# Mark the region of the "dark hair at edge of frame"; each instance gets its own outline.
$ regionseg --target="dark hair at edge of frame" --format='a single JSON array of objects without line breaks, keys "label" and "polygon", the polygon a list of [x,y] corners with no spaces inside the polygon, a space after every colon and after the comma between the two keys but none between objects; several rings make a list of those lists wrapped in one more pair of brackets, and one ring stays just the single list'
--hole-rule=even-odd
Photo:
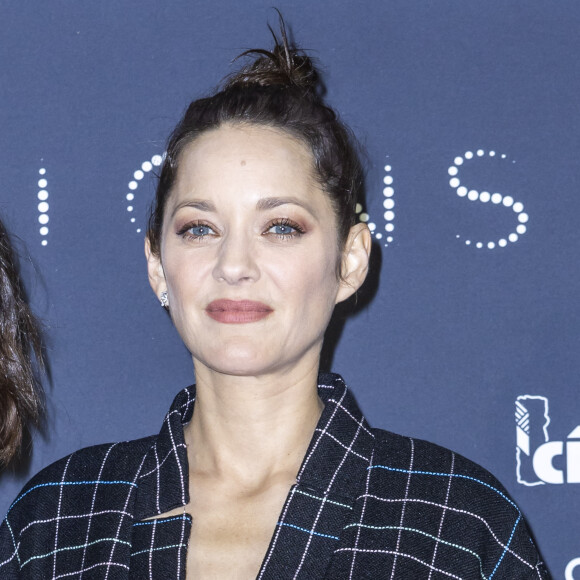
[{"label": "dark hair at edge of frame", "polygon": [[343,247],[350,229],[356,222],[356,203],[362,195],[364,181],[363,172],[358,153],[358,144],[351,132],[339,119],[335,111],[325,104],[323,97],[324,88],[313,62],[304,52],[289,42],[284,23],[280,16],[280,40],[270,27],[274,40],[274,48],[270,51],[260,49],[248,50],[237,58],[255,56],[254,60],[235,73],[224,79],[221,90],[207,97],[192,102],[169,138],[166,156],[160,173],[155,199],[150,212],[147,234],[153,253],[159,254],[165,206],[177,177],[181,154],[186,146],[202,134],[225,125],[259,125],[283,130],[307,145],[312,150],[315,177],[330,198],[337,219],[339,247]]},{"label": "dark hair at edge of frame", "polygon": [[43,408],[42,392],[36,374],[37,366],[42,367],[41,340],[40,328],[26,301],[20,279],[15,255],[6,229],[0,220],[0,467],[5,466],[18,456],[21,449],[24,434],[29,424],[38,424]]}]

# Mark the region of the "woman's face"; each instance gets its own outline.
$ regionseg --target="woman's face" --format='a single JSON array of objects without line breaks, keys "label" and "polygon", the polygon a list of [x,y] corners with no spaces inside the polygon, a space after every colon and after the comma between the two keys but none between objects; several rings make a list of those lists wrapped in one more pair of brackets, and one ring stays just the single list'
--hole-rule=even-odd
[{"label": "woman's face", "polygon": [[233,375],[263,376],[303,368],[306,372],[317,364],[324,333],[336,302],[344,299],[354,291],[336,278],[336,266],[339,254],[335,216],[328,197],[314,179],[311,154],[305,145],[280,130],[253,125],[232,126],[226,125],[200,136],[182,151],[177,179],[165,209],[160,258],[148,253],[150,280],[157,295],[167,289],[172,320],[196,363],[218,372]]}]

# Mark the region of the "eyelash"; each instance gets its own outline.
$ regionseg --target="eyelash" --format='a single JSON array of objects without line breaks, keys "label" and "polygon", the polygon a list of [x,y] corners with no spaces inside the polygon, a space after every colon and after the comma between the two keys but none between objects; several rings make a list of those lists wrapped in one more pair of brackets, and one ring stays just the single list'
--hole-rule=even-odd
[{"label": "eyelash", "polygon": [[[282,240],[292,239],[303,235],[305,232],[304,228],[289,218],[280,218],[273,220],[267,225],[263,234],[261,235],[273,235]],[[188,240],[200,241],[209,236],[215,235],[215,229],[207,223],[202,221],[195,221],[187,224],[180,229],[176,234]],[[286,234],[274,233],[268,231],[277,226],[283,226],[291,228],[293,231]],[[188,231],[194,228],[206,228],[210,231],[203,235],[198,235],[190,233]]]},{"label": "eyelash", "polygon": [[[200,221],[195,221],[187,224],[180,229],[176,234],[188,240],[200,241],[204,238],[212,235],[215,235],[215,231],[213,227],[207,223]],[[206,228],[213,233],[208,233],[204,235],[197,235],[189,233],[189,229],[190,230],[194,228]]]},{"label": "eyelash", "polygon": [[277,219],[269,223],[263,235],[268,234],[269,230],[277,226],[285,226],[293,229],[294,231],[287,234],[279,234],[273,233],[271,234],[282,240],[286,240],[295,238],[300,236],[304,234],[305,232],[304,228],[299,225],[299,224],[288,218],[283,218]]}]

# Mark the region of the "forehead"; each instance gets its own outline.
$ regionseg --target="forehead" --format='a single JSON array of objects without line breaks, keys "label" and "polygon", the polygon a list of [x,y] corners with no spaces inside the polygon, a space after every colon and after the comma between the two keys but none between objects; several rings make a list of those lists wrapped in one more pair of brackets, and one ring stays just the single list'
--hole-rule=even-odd
[{"label": "forehead", "polygon": [[274,154],[284,151],[288,155],[299,157],[306,162],[312,162],[312,156],[306,144],[288,132],[276,127],[251,123],[225,123],[219,127],[207,131],[203,133],[185,149],[197,149],[205,154],[214,154],[226,147],[229,153],[244,152],[248,147],[263,155]]},{"label": "forehead", "polygon": [[267,192],[266,189],[301,190],[322,190],[314,177],[314,166],[313,157],[307,145],[283,130],[265,126],[246,124],[239,125],[225,125],[205,133],[184,148],[179,159],[179,166],[174,191],[178,196],[186,192],[195,193],[218,186],[238,188],[240,194],[247,190],[272,194],[276,191]]}]

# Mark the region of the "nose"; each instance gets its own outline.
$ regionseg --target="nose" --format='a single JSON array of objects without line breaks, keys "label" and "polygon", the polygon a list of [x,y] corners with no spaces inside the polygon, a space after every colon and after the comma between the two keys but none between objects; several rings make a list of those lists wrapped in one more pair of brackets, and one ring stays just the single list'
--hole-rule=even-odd
[{"label": "nose", "polygon": [[219,248],[217,259],[213,272],[214,278],[218,281],[223,281],[231,285],[235,285],[257,281],[260,276],[260,271],[256,262],[255,249],[253,242],[248,236],[236,235],[230,233],[223,238]]}]

